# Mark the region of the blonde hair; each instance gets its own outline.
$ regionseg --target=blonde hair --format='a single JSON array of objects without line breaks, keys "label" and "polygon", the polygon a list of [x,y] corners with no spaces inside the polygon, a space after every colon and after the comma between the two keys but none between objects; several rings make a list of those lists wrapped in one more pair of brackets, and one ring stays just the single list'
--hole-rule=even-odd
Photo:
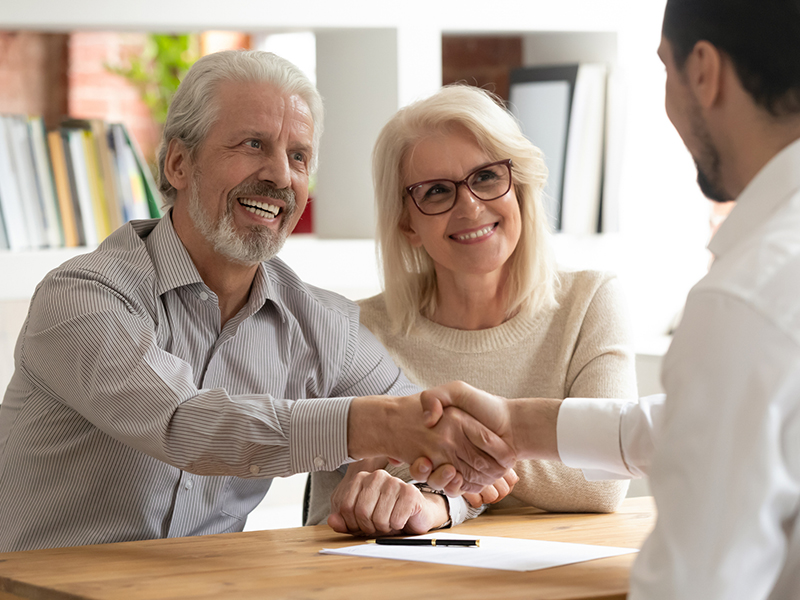
[{"label": "blonde hair", "polygon": [[491,160],[511,159],[513,183],[521,214],[521,233],[519,241],[510,259],[506,313],[508,318],[518,312],[531,314],[555,306],[556,270],[549,239],[549,232],[542,201],[547,172],[541,151],[524,137],[516,120],[501,104],[501,100],[487,91],[471,86],[457,84],[444,87],[432,96],[402,108],[392,117],[379,134],[373,153],[373,175],[378,219],[377,242],[382,270],[384,295],[392,327],[396,331],[409,331],[419,313],[430,315],[435,310],[437,286],[434,263],[423,247],[414,248],[400,229],[407,217],[402,169],[408,154],[419,141],[432,134],[460,126],[468,130]]}]

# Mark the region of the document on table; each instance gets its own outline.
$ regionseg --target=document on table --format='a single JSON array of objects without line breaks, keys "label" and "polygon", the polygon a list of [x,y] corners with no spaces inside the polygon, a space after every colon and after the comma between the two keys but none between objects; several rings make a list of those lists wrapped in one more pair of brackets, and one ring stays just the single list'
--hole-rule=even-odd
[{"label": "document on table", "polygon": [[438,532],[415,536],[423,539],[436,538],[442,539],[447,538],[480,539],[480,547],[384,546],[370,543],[335,549],[323,549],[319,553],[350,556],[382,558],[434,563],[439,564],[517,571],[529,571],[548,568],[586,561],[638,552],[636,549],[569,543],[488,536],[472,536]]}]

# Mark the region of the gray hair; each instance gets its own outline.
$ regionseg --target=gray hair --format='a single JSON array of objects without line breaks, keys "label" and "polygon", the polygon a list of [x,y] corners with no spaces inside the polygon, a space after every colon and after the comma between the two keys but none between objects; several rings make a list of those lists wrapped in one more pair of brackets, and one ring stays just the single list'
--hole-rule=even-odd
[{"label": "gray hair", "polygon": [[542,153],[522,133],[516,120],[501,104],[501,100],[484,89],[457,84],[444,87],[428,98],[418,101],[399,110],[381,130],[373,154],[373,171],[378,225],[377,238],[382,267],[384,294],[392,330],[409,332],[418,314],[432,314],[435,308],[437,284],[433,261],[424,248],[412,246],[400,228],[409,217],[405,198],[403,165],[408,155],[419,141],[435,133],[463,127],[472,135],[491,160],[512,159],[514,187],[521,214],[521,236],[509,262],[510,272],[506,311],[509,317],[518,311],[528,314],[555,306],[556,270],[542,198],[547,172]]},{"label": "gray hair", "polygon": [[257,51],[228,50],[210,54],[199,59],[191,68],[179,86],[170,105],[158,153],[158,185],[166,206],[172,206],[176,196],[176,190],[165,177],[165,163],[168,146],[172,140],[180,140],[188,150],[190,157],[194,157],[217,118],[219,108],[217,98],[218,87],[223,82],[260,82],[272,84],[286,94],[300,96],[309,107],[314,125],[310,168],[312,173],[316,171],[320,138],[323,130],[323,108],[321,96],[315,87],[297,67],[285,59],[272,53]]}]

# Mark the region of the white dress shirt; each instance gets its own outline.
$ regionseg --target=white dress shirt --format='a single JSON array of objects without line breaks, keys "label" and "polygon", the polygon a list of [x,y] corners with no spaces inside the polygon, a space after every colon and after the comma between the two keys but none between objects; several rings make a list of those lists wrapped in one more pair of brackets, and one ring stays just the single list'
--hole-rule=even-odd
[{"label": "white dress shirt", "polygon": [[667,396],[650,397],[628,405],[603,400],[579,399],[565,401],[560,411],[558,427],[559,451],[567,465],[584,468],[587,477],[649,475],[658,510],[657,526],[644,545],[632,571],[629,600],[691,599],[794,600],[800,597],[800,309],[800,139],[775,156],[748,185],[709,246],[716,259],[708,275],[695,286],[687,298],[684,316],[664,361],[661,379]]}]

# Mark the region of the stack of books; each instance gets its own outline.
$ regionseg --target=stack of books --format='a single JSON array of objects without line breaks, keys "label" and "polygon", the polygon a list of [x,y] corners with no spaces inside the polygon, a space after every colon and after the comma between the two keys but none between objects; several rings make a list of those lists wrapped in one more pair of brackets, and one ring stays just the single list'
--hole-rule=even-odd
[{"label": "stack of books", "polygon": [[28,117],[16,115],[0,115],[0,249],[25,250],[52,247],[94,246],[128,220],[160,217],[161,200],[151,172],[134,140],[123,125],[106,123],[100,120],[65,120],[57,130],[46,131],[41,117]]}]

